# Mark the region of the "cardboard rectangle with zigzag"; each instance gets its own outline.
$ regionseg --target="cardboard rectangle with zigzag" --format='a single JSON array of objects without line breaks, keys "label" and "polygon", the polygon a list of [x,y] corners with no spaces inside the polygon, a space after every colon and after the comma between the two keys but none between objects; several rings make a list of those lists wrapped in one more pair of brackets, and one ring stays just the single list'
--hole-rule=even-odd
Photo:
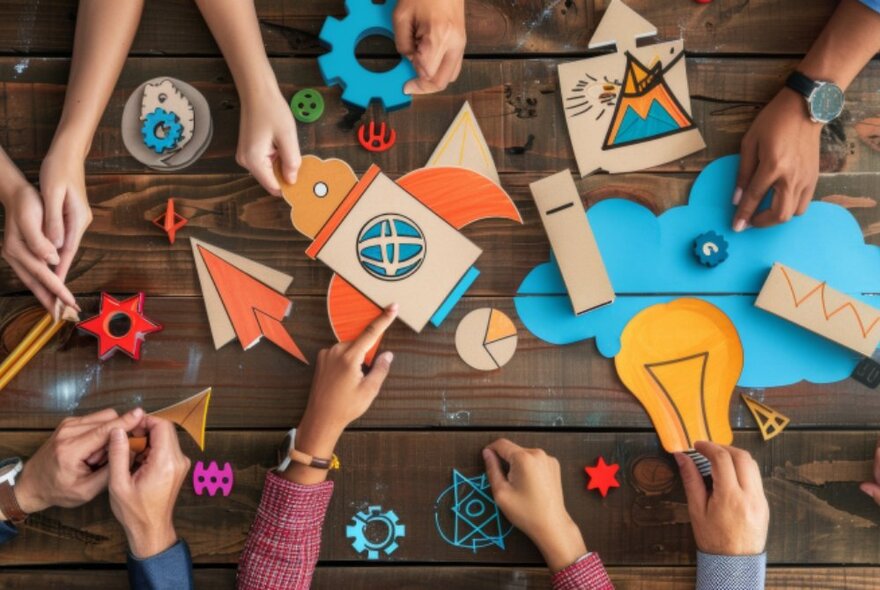
[{"label": "cardboard rectangle with zigzag", "polygon": [[832,288],[825,283],[776,262],[772,268],[755,303],[756,307],[772,313],[857,352],[870,357],[880,344],[880,310]]},{"label": "cardboard rectangle with zigzag", "polygon": [[566,121],[581,175],[585,176],[599,169],[615,173],[645,169],[683,157],[706,146],[692,118],[682,40],[636,47],[636,39],[656,35],[656,28],[619,0],[612,0],[590,43],[590,48],[616,45],[617,53],[561,64],[558,69],[563,106]]}]

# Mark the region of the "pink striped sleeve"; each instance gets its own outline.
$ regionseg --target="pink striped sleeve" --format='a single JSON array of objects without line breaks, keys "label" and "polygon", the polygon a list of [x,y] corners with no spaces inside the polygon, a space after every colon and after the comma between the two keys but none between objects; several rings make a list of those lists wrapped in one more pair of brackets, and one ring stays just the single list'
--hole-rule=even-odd
[{"label": "pink striped sleeve", "polygon": [[552,582],[554,590],[613,590],[613,586],[597,553],[589,553],[571,565],[553,575]]}]

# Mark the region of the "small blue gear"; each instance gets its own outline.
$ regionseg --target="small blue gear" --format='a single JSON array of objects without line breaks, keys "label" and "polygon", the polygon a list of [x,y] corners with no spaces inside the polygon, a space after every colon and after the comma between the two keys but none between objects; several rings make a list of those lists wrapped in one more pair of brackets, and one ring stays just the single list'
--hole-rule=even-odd
[{"label": "small blue gear", "polygon": [[[379,557],[379,551],[383,551],[387,555],[391,555],[398,547],[397,539],[405,536],[405,525],[399,524],[399,518],[393,510],[383,512],[381,506],[369,506],[367,511],[358,512],[352,519],[352,524],[346,526],[346,537],[353,539],[352,546],[358,553],[367,552],[367,559],[376,561]],[[365,533],[367,526],[376,522],[383,524],[387,530],[386,536],[379,543],[367,539]]]},{"label": "small blue gear", "polygon": [[700,263],[708,267],[714,267],[725,261],[729,255],[729,245],[723,236],[713,231],[709,231],[698,236],[694,242],[694,252]]},{"label": "small blue gear", "polygon": [[386,72],[372,72],[359,63],[355,53],[358,43],[369,36],[380,35],[393,39],[392,16],[398,0],[388,0],[383,3],[376,3],[372,0],[346,0],[347,17],[341,19],[327,17],[318,38],[332,49],[318,58],[319,67],[327,85],[339,85],[343,87],[342,99],[347,103],[366,109],[373,100],[379,100],[388,111],[409,106],[412,98],[403,92],[404,84],[417,76],[411,61],[405,57],[392,69]]},{"label": "small blue gear", "polygon": [[[183,129],[182,125],[178,121],[178,117],[173,113],[168,112],[161,108],[157,108],[145,117],[141,130],[144,144],[158,154],[174,149],[177,145],[181,137]],[[157,132],[160,128],[164,130],[164,135],[160,137]]]}]

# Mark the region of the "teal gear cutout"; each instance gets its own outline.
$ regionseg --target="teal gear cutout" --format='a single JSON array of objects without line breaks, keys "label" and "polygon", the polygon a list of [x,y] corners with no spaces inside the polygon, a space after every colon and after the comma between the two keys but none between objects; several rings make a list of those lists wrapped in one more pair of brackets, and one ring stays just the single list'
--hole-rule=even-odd
[{"label": "teal gear cutout", "polygon": [[[378,560],[380,550],[389,556],[398,549],[397,539],[405,536],[405,525],[399,524],[399,518],[393,510],[383,512],[381,506],[369,506],[367,510],[359,512],[352,518],[352,524],[346,526],[346,537],[353,539],[352,546],[359,554],[366,551],[368,560]],[[387,533],[383,539],[377,542],[369,540],[365,534],[367,526],[377,522],[382,524],[387,528]]]},{"label": "teal gear cutout", "polygon": [[[141,130],[144,144],[158,154],[174,149],[177,145],[181,137],[183,129],[182,125],[178,121],[178,117],[173,113],[168,112],[161,108],[157,108],[145,117]],[[161,137],[156,133],[159,128],[164,129],[164,135]]]},{"label": "teal gear cutout", "polygon": [[694,246],[694,252],[700,263],[708,267],[714,267],[723,262],[729,257],[729,245],[723,236],[713,231],[710,231],[700,235],[695,239]]},{"label": "teal gear cutout", "polygon": [[366,37],[380,35],[393,39],[392,16],[398,0],[388,0],[380,5],[370,0],[346,0],[347,16],[341,20],[330,16],[326,19],[318,38],[330,47],[330,51],[318,58],[319,67],[327,86],[339,85],[343,88],[342,99],[347,103],[366,109],[373,100],[379,100],[387,111],[405,107],[411,105],[411,97],[403,92],[404,84],[417,76],[411,61],[401,55],[401,61],[392,69],[386,72],[372,72],[359,63],[355,54],[356,46]]}]

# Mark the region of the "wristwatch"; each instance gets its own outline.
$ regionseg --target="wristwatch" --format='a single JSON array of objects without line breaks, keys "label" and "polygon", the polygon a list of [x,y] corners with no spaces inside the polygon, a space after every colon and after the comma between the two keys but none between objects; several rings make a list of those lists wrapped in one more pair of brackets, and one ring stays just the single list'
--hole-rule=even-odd
[{"label": "wristwatch", "polygon": [[843,90],[836,84],[829,81],[814,81],[799,71],[793,71],[786,81],[786,86],[804,96],[810,117],[812,121],[826,124],[837,118],[841,113],[845,103]]},{"label": "wristwatch", "polygon": [[23,468],[23,463],[20,458],[15,457],[0,461],[0,509],[3,519],[10,521],[14,524],[18,524],[24,522],[28,516],[20,507],[16,498],[14,490],[17,478]]},{"label": "wristwatch", "polygon": [[318,469],[331,470],[338,470],[341,466],[338,458],[334,453],[330,459],[318,458],[300,451],[295,448],[296,428],[292,428],[286,435],[279,452],[280,464],[276,467],[276,471],[283,472],[294,462]]}]

